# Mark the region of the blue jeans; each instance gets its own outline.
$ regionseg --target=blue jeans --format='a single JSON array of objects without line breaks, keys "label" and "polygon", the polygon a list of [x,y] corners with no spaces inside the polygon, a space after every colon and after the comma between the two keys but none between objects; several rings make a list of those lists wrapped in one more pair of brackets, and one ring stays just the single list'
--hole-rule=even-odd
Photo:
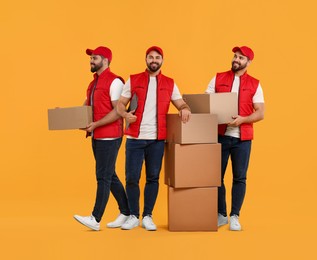
[{"label": "blue jeans", "polygon": [[164,151],[164,140],[149,140],[127,139],[126,144],[126,189],[130,210],[130,214],[139,218],[140,213],[139,206],[139,199],[140,195],[139,180],[140,180],[143,161],[145,161],[146,181],[144,192],[144,208],[142,216],[152,215],[152,212],[157,198],[159,186],[159,178],[162,162]]},{"label": "blue jeans", "polygon": [[122,142],[122,138],[113,140],[98,140],[92,139],[92,148],[96,163],[96,170],[97,188],[95,204],[92,214],[99,223],[101,219],[105,210],[106,205],[108,201],[110,192],[110,190],[117,202],[119,207],[120,212],[125,215],[130,215],[127,198],[124,188],[115,171],[116,159],[117,159],[118,151],[120,147]]},{"label": "blue jeans", "polygon": [[221,182],[221,187],[218,188],[218,213],[227,216],[226,201],[226,189],[224,183],[224,178],[226,169],[228,162],[229,157],[231,157],[232,168],[233,178],[231,196],[231,209],[230,216],[235,215],[239,216],[242,205],[244,200],[246,189],[246,178],[249,161],[251,150],[251,140],[242,141],[238,138],[231,137],[227,136],[222,136],[218,135],[218,141],[222,146]]}]

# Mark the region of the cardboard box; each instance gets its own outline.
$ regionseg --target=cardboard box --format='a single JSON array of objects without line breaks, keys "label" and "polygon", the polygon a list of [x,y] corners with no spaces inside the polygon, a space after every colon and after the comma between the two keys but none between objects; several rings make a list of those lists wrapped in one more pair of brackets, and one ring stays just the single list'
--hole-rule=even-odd
[{"label": "cardboard box", "polygon": [[218,143],[218,126],[217,115],[211,114],[192,114],[190,120],[186,123],[182,123],[181,119],[178,114],[167,114],[167,142],[172,142],[182,144],[205,143]]},{"label": "cardboard box", "polygon": [[92,110],[91,106],[79,106],[77,107],[58,108],[52,109],[48,109],[48,126],[49,130],[59,130],[74,129],[85,128],[88,124],[92,122]]},{"label": "cardboard box", "polygon": [[188,188],[176,189],[168,186],[168,227],[169,231],[217,231],[218,215],[217,203],[218,197],[218,187],[196,188]]},{"label": "cardboard box", "polygon": [[165,161],[164,165],[165,169],[165,184],[177,188],[202,187],[221,186],[221,144],[182,144],[166,143],[165,150]]},{"label": "cardboard box", "polygon": [[183,94],[183,98],[190,107],[193,114],[194,113],[204,113],[217,114],[218,118],[218,124],[226,124],[233,121],[232,116],[238,115],[238,100],[237,93],[233,93],[229,92],[230,93],[224,93],[202,94]]}]

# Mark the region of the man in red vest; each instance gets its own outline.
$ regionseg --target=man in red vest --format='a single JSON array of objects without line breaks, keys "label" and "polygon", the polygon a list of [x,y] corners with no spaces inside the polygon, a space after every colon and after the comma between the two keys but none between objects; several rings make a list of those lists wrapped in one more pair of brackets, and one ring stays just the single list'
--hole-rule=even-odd
[{"label": "man in red vest", "polygon": [[123,79],[111,72],[109,66],[112,59],[112,53],[110,49],[106,47],[101,46],[93,50],[87,48],[86,54],[90,56],[90,62],[91,70],[94,74],[94,78],[88,87],[86,100],[84,105],[92,106],[93,112],[93,122],[86,127],[87,135],[92,135],[92,147],[96,165],[97,190],[94,208],[90,216],[84,216],[74,215],[74,218],[82,224],[94,230],[100,230],[100,224],[109,196],[110,191],[114,195],[119,207],[120,213],[115,221],[107,224],[108,227],[119,227],[127,220],[130,213],[126,194],[124,188],[115,171],[115,166],[118,153],[122,140],[123,130],[123,123],[122,119],[116,112],[115,107],[121,94],[124,83]]},{"label": "man in red vest", "polygon": [[228,223],[226,203],[226,191],[224,183],[224,177],[229,157],[231,157],[233,177],[231,200],[230,224],[229,229],[235,231],[241,231],[241,226],[239,220],[240,211],[244,200],[246,189],[246,178],[251,149],[251,144],[253,137],[253,123],[257,122],[264,119],[264,100],[262,88],[258,80],[252,77],[246,72],[254,57],[253,51],[247,46],[233,47],[234,56],[232,62],[232,66],[231,70],[217,74],[210,82],[206,91],[208,93],[234,92],[238,93],[238,115],[232,115],[232,121],[228,124],[218,126],[218,140],[222,147],[222,183],[218,190],[218,227]]},{"label": "man in red vest", "polygon": [[[172,79],[166,76],[161,73],[161,66],[163,62],[163,52],[161,48],[156,46],[152,46],[146,52],[146,59],[147,68],[144,72],[137,74],[131,76],[124,86],[122,94],[118,102],[117,108],[117,112],[126,120],[127,126],[125,133],[127,135],[126,148],[126,189],[130,210],[130,218],[120,227],[125,230],[129,230],[135,227],[139,226],[139,199],[140,195],[139,182],[143,161],[145,161],[146,177],[146,181],[144,193],[144,207],[142,215],[142,227],[150,231],[156,230],[157,228],[152,219],[152,213],[158,193],[159,183],[159,176],[161,168],[164,151],[164,144],[166,137],[166,114],[168,113],[170,102],[178,109],[182,121],[185,123],[189,120],[191,113],[189,108],[182,98],[178,88]],[[126,112],[126,106],[130,103],[130,109]]]}]

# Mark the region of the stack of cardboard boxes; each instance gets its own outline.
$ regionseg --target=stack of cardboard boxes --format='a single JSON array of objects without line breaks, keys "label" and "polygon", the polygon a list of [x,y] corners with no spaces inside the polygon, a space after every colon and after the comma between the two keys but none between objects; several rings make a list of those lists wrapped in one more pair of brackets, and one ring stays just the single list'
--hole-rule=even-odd
[{"label": "stack of cardboard boxes", "polygon": [[165,184],[168,185],[168,229],[171,231],[217,231],[217,200],[218,188],[221,184],[221,146],[218,142],[218,124],[227,123],[232,121],[232,115],[237,115],[237,98],[235,93],[222,93],[220,94],[200,94],[184,95],[183,97],[191,108],[192,112],[191,118],[189,122],[185,124],[182,123],[180,117],[176,114],[171,114],[167,115],[167,140],[165,154]]}]

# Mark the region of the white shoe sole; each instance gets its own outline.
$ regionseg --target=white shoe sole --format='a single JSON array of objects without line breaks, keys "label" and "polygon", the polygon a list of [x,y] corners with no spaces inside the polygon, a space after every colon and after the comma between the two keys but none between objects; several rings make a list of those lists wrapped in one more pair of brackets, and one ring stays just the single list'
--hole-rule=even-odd
[{"label": "white shoe sole", "polygon": [[84,222],[83,222],[75,216],[74,215],[74,219],[83,225],[95,231],[99,231],[100,229],[101,228],[97,228],[88,224],[87,224]]},{"label": "white shoe sole", "polygon": [[118,228],[122,226],[120,225],[113,225],[109,223],[107,225],[108,228]]},{"label": "white shoe sole", "polygon": [[240,226],[240,228],[234,228],[230,227],[229,230],[232,231],[241,231],[242,230]]},{"label": "white shoe sole", "polygon": [[224,223],[218,223],[218,227],[220,227],[228,224],[228,222]]},{"label": "white shoe sole", "polygon": [[[123,214],[119,214],[121,215],[114,221],[107,223],[106,227],[107,226],[109,228],[118,228],[122,226],[128,219],[129,218],[128,216],[122,217]],[[119,217],[119,221],[118,219]]]},{"label": "white shoe sole", "polygon": [[144,225],[142,223],[142,227],[148,231],[155,231],[158,229],[156,227],[148,228]]},{"label": "white shoe sole", "polygon": [[134,228],[139,226],[139,221],[138,223],[132,226],[128,227],[127,227],[123,225],[121,227],[122,230],[130,230]]},{"label": "white shoe sole", "polygon": [[110,223],[108,223],[107,226],[109,228],[119,228],[124,224],[115,224],[117,225]]}]

